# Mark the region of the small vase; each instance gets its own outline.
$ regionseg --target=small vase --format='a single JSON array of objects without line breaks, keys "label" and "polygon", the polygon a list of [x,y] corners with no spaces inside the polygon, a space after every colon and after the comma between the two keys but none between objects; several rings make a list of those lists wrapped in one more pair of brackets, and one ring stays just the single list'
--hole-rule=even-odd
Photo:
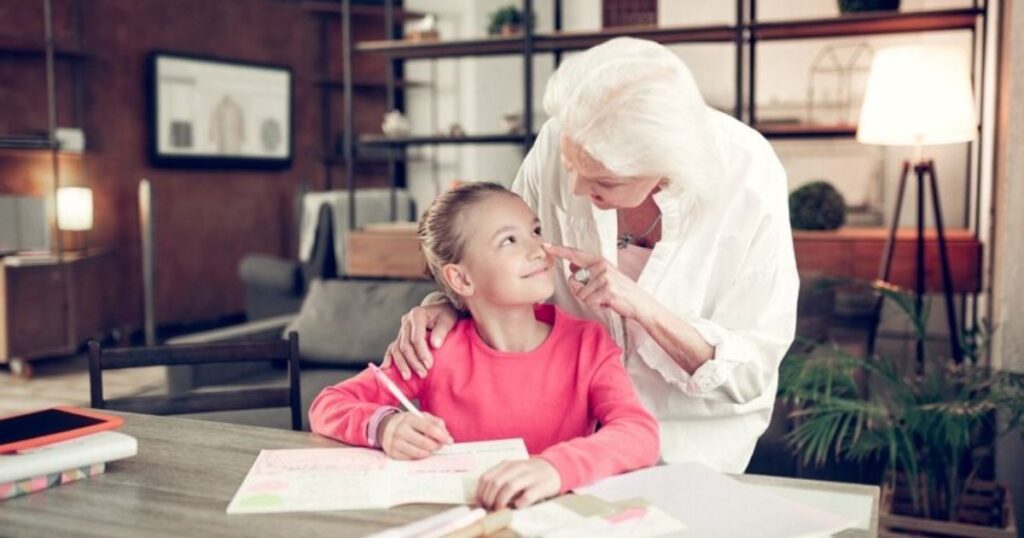
[{"label": "small vase", "polygon": [[501,26],[500,35],[504,37],[510,37],[519,35],[521,32],[521,26],[516,24],[506,23]]}]

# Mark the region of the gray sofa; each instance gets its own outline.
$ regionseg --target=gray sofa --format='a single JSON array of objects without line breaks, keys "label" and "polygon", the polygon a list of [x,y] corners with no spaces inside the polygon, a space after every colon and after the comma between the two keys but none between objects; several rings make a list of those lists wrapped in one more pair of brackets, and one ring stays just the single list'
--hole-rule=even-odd
[{"label": "gray sofa", "polygon": [[[401,316],[436,288],[432,282],[377,279],[316,279],[311,284],[299,312],[262,319],[223,329],[193,334],[169,340],[168,344],[248,341],[281,338],[286,331],[295,330],[299,335],[301,365],[300,378],[304,415],[313,399],[324,387],[337,383],[361,370],[371,361],[380,362],[387,345],[397,334]],[[169,367],[167,372],[169,392],[220,390],[226,387],[284,384],[286,378],[284,365],[257,364],[225,364]],[[261,426],[288,428],[288,412],[284,409],[259,410],[201,414],[194,417]],[[304,425],[308,430],[308,418]]]}]

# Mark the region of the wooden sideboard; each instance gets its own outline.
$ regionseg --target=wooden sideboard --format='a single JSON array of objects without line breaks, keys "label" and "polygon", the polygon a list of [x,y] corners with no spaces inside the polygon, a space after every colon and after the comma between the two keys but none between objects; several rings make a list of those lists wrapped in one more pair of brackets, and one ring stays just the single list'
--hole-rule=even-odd
[{"label": "wooden sideboard", "polygon": [[[794,245],[798,268],[802,274],[813,274],[869,280],[877,279],[888,230],[881,228],[843,228],[835,231],[794,231]],[[981,291],[982,245],[969,230],[953,229],[945,232],[954,293],[976,293]],[[890,283],[913,291],[915,284],[916,229],[902,229],[897,232]],[[942,276],[937,238],[934,230],[930,229],[926,231],[925,252],[925,289],[929,292],[942,292]]]},{"label": "wooden sideboard", "polygon": [[[843,228],[835,231],[793,231],[794,245],[798,268],[801,273],[869,280],[877,279],[888,230],[884,228]],[[425,279],[423,258],[419,251],[414,228],[404,225],[392,229],[382,228],[352,232],[347,235],[346,268],[349,276]],[[969,230],[953,229],[946,232],[954,293],[975,293],[981,291],[982,246]],[[898,230],[891,279],[894,284],[912,290],[914,286],[915,268],[916,231],[911,229]],[[942,292],[942,286],[938,244],[934,230],[927,230],[925,250],[926,260],[925,275],[927,292]]]},{"label": "wooden sideboard", "polygon": [[87,339],[105,336],[114,325],[112,291],[104,287],[112,280],[103,278],[103,273],[114,270],[113,257],[109,252],[92,252],[88,253],[66,253],[62,261],[22,265],[0,263],[0,362],[9,364],[13,374],[23,377],[32,375],[28,361],[37,358],[74,353]]}]

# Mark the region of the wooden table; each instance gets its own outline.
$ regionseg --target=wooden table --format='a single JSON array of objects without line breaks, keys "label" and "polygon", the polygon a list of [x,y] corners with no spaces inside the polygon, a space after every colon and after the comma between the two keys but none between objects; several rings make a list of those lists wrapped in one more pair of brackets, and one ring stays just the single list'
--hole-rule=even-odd
[{"label": "wooden table", "polygon": [[[243,515],[226,515],[225,509],[261,449],[327,447],[340,445],[314,434],[184,419],[117,413],[126,419],[122,431],[139,439],[138,456],[108,465],[106,474],[0,502],[0,535],[7,537],[36,536],[173,536],[177,538],[196,536],[327,536],[332,537],[361,536],[380,529],[416,520],[447,508],[435,505],[408,505],[389,510]],[[765,477],[740,477],[741,479],[800,488],[821,488],[834,491],[874,492],[877,507],[877,488]],[[877,511],[872,524],[877,530]],[[869,535],[862,532],[843,536]]]}]

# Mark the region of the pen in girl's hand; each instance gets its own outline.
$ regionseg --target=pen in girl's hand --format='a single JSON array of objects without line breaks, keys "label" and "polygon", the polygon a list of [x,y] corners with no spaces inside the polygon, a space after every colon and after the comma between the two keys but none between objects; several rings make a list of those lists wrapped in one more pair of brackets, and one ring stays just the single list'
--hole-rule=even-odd
[{"label": "pen in girl's hand", "polygon": [[421,412],[415,407],[401,391],[375,364],[369,362],[369,367],[374,373],[378,380],[394,395],[407,411],[419,417],[423,416]]}]

